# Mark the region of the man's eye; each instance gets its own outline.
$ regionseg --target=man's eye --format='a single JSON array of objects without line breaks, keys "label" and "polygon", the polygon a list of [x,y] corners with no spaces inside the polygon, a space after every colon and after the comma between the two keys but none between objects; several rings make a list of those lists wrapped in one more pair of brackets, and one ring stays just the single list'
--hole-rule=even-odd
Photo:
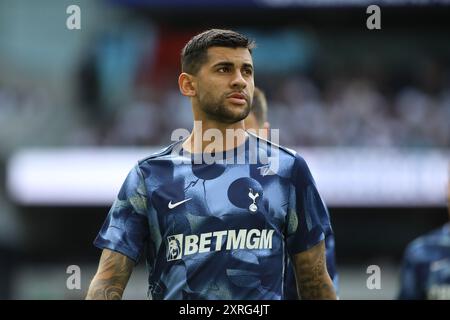
[{"label": "man's eye", "polygon": [[248,75],[252,75],[253,73],[252,69],[244,69],[244,74]]},{"label": "man's eye", "polygon": [[228,67],[222,67],[218,69],[218,72],[222,73],[226,73],[230,71],[230,68]]}]

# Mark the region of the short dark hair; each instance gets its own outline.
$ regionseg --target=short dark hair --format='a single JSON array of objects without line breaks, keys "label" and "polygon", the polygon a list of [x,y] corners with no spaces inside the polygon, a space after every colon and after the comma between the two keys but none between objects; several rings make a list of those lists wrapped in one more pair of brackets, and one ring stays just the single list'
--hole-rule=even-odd
[{"label": "short dark hair", "polygon": [[207,52],[208,48],[213,47],[243,48],[247,48],[252,54],[252,50],[256,47],[254,41],[239,33],[231,30],[215,29],[210,29],[199,34],[190,39],[190,41],[183,47],[181,54],[181,63],[182,71],[191,74],[195,74],[200,70],[201,66],[207,59]]},{"label": "short dark hair", "polygon": [[251,112],[254,114],[257,121],[260,126],[262,127],[265,121],[266,122],[267,121],[267,117],[268,107],[267,100],[263,91],[257,87],[256,88],[255,86],[253,99]]}]

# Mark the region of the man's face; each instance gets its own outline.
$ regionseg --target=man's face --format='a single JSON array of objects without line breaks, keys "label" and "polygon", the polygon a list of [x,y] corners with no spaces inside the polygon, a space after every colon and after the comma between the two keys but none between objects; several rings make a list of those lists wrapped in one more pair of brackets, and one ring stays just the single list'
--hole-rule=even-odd
[{"label": "man's face", "polygon": [[252,103],[254,88],[253,64],[251,55],[248,49],[242,48],[211,47],[207,50],[208,58],[195,77],[197,81],[196,96],[200,109],[212,119],[222,122],[229,123],[234,123],[246,118],[250,111]]}]

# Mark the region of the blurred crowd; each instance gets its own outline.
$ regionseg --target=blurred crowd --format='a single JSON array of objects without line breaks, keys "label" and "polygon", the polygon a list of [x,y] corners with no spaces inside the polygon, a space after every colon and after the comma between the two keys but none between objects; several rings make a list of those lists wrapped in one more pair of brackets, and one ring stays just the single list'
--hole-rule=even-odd
[{"label": "blurred crowd", "polygon": [[[322,90],[308,77],[293,76],[287,78],[275,87],[264,86],[269,102],[269,118],[272,128],[280,129],[280,141],[286,145],[322,146],[431,147],[450,147],[450,87],[432,95],[418,87],[410,86],[402,88],[391,97],[384,96],[368,78],[350,78],[329,81]],[[108,113],[96,106],[91,110],[80,109],[77,116],[66,120],[63,115],[56,117],[58,110],[52,110],[49,94],[41,90],[21,90],[0,88],[0,130],[4,132],[0,136],[3,149],[27,143],[33,145],[33,140],[38,139],[42,142],[59,140],[59,142],[71,145],[126,145],[139,146],[168,144],[171,133],[176,128],[191,128],[192,118],[189,100],[180,94],[177,88],[170,87],[163,91],[150,87],[142,87],[135,90],[131,99]]]},{"label": "blurred crowd", "polygon": [[[257,48],[254,55],[256,85],[265,91],[269,104],[269,118],[272,128],[280,130],[280,143],[290,146],[444,147],[450,147],[450,69],[447,61],[436,59],[431,55],[409,61],[408,72],[391,70],[387,62],[380,58],[365,72],[364,65],[349,62],[345,51],[333,53],[333,58],[338,61],[342,58],[341,69],[330,67],[320,48],[320,36],[315,38],[295,30],[280,31],[269,34],[256,34],[255,37],[263,49]],[[72,75],[70,103],[62,105],[55,99],[52,90],[35,83],[31,86],[0,82],[0,153],[7,154],[15,148],[25,145],[114,146],[134,146],[165,145],[171,142],[171,132],[178,128],[190,129],[192,125],[190,102],[180,94],[177,85],[180,49],[194,32],[156,30],[148,25],[137,24],[125,29],[118,29],[100,37],[81,56]],[[281,45],[284,48],[275,64],[272,59]]]},{"label": "blurred crowd", "polygon": [[281,139],[288,145],[329,146],[359,146],[388,147],[392,146],[407,147],[448,147],[450,143],[450,87],[432,95],[415,86],[405,86],[391,96],[384,95],[370,78],[350,78],[328,81],[321,91],[313,81],[305,77],[287,79],[279,89],[271,102],[271,119],[274,127],[280,128],[282,134]]}]

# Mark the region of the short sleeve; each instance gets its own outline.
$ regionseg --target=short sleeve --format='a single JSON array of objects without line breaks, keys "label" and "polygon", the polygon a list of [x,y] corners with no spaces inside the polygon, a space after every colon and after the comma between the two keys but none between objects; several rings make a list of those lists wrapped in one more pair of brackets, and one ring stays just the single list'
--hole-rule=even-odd
[{"label": "short sleeve", "polygon": [[287,218],[287,247],[290,254],[293,255],[309,249],[325,239],[326,236],[332,235],[332,230],[328,211],[316,187],[314,180],[306,163],[301,157],[296,154],[291,179],[292,186],[290,198],[290,203]]},{"label": "short sleeve", "polygon": [[138,165],[136,165],[129,173],[118,194],[99,233],[94,241],[94,245],[101,249],[109,249],[125,255],[136,262],[138,261],[149,234],[147,214],[147,199],[144,179]]}]

